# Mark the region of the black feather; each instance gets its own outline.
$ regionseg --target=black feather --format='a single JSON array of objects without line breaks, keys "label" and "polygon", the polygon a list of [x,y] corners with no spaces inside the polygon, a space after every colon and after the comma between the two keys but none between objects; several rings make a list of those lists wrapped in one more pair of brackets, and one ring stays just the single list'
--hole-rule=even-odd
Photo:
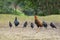
[{"label": "black feather", "polygon": [[12,23],[10,21],[9,23],[10,29],[12,27]]},{"label": "black feather", "polygon": [[14,23],[16,27],[17,25],[18,27],[19,23],[17,19],[17,17],[15,17]]},{"label": "black feather", "polygon": [[34,24],[32,22],[31,24],[31,28],[34,28]]},{"label": "black feather", "polygon": [[48,25],[47,24],[44,20],[43,23],[43,25],[46,29]]},{"label": "black feather", "polygon": [[25,23],[24,22],[23,27],[27,27],[28,24],[26,20]]},{"label": "black feather", "polygon": [[51,22],[50,25],[52,28],[56,28],[56,25],[55,27],[54,23]]}]

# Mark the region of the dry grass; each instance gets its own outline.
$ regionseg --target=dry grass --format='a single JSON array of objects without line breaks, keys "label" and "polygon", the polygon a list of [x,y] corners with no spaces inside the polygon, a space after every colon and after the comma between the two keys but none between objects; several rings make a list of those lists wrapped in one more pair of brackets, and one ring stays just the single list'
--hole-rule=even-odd
[{"label": "dry grass", "polygon": [[[27,20],[30,24],[30,22],[34,22],[34,20],[33,16],[21,16],[13,15],[9,14],[11,15],[5,14],[6,15],[0,14],[0,40],[60,40],[60,26],[57,26],[57,29],[52,29],[49,25],[47,29],[43,28],[45,27],[39,28],[39,33],[38,31],[37,33],[38,29],[35,24],[34,29],[31,28],[29,24],[27,24],[29,25],[25,28],[22,27],[24,21],[26,21]],[[51,21],[56,22],[60,22],[60,15],[50,15],[52,16],[39,17],[40,20],[44,20],[50,22]],[[14,20],[14,18],[17,16],[20,23],[21,24],[17,27],[15,27],[14,24],[13,25],[13,27],[10,29],[8,25],[8,22],[11,21],[13,23]],[[58,19],[59,19],[59,20],[58,21]]]},{"label": "dry grass", "polygon": [[48,27],[48,29],[43,28],[41,29],[40,30],[37,34],[37,29],[36,28],[32,29],[29,27],[25,28],[17,27],[18,28],[12,27],[14,28],[9,29],[11,28],[0,28],[0,40],[60,40],[60,30],[59,32],[60,29],[52,29]]}]

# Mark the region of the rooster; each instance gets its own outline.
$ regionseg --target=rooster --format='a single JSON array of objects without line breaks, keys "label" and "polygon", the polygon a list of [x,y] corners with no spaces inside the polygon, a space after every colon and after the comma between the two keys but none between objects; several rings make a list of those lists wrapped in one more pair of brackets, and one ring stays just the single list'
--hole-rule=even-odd
[{"label": "rooster", "polygon": [[[36,15],[34,16],[35,20],[35,24],[36,24],[38,28],[41,27],[43,27],[43,25],[42,21],[38,20],[37,16]],[[40,29],[38,29],[37,28],[37,33],[38,33]]]},{"label": "rooster", "polygon": [[36,15],[34,16],[35,20],[35,24],[36,24],[38,28],[43,26],[42,21],[39,21]]}]

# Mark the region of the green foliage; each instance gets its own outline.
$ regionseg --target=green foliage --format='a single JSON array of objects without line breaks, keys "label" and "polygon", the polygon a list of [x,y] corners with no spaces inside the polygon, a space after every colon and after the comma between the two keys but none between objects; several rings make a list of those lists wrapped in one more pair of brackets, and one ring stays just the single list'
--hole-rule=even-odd
[{"label": "green foliage", "polygon": [[[0,13],[15,14],[17,15],[21,15],[19,14],[23,11],[26,11],[26,13],[24,12],[26,15],[34,15],[35,13],[36,12],[38,16],[39,14],[40,16],[43,15],[43,16],[47,15],[56,14],[60,14],[60,1],[58,0],[0,0]],[[22,9],[23,10],[18,10],[21,12],[15,11],[18,9]],[[18,7],[19,7],[20,8],[18,8]],[[27,9],[28,10],[26,10],[26,9]],[[32,10],[33,10],[33,11],[32,12]],[[35,10],[36,10],[37,11],[35,11]]]}]

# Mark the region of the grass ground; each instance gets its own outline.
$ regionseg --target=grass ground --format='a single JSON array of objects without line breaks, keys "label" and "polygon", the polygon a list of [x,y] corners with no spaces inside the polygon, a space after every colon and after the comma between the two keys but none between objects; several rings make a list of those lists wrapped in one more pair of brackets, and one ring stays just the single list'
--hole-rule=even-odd
[{"label": "grass ground", "polygon": [[[22,28],[23,22],[27,20],[29,23],[32,22],[34,22],[34,17],[32,16],[21,16],[13,15],[9,14],[11,15],[7,14],[0,14],[0,40],[60,40],[60,26],[57,26],[57,29],[52,29],[49,25],[47,29],[43,28],[45,27],[39,29],[39,32],[37,32],[38,30],[35,24],[34,29],[31,28],[29,24],[28,25],[26,28]],[[60,15],[52,15],[48,16],[41,16],[43,17],[38,16],[38,17],[40,20],[44,20],[48,22],[49,24],[52,20],[52,22],[59,23],[60,21]],[[10,30],[8,23],[10,20],[13,24],[14,20],[15,17],[18,17],[18,21],[20,22],[20,25],[17,27],[14,26],[14,23],[13,26]],[[56,25],[58,25],[57,23]]]},{"label": "grass ground", "polygon": [[[34,20],[34,16],[20,16],[8,14],[3,14],[5,15],[1,14],[0,15],[0,22],[13,21],[15,17],[19,17],[17,18],[21,21],[28,20],[29,19],[30,20]],[[47,16],[39,16],[37,17],[41,20],[52,21],[59,22],[60,20],[60,15],[51,15]]]}]

